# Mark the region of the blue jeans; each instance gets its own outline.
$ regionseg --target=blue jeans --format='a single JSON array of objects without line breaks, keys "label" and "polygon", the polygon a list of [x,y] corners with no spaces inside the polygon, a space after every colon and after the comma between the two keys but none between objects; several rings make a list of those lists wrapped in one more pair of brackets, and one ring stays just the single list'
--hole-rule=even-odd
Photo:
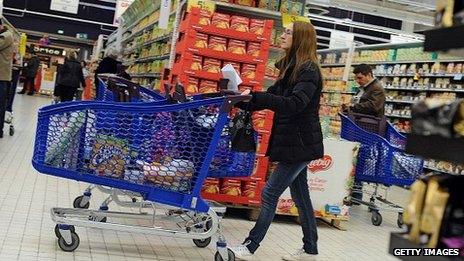
[{"label": "blue jeans", "polygon": [[274,172],[269,178],[262,192],[262,202],[261,211],[257,221],[254,227],[245,241],[249,243],[247,246],[251,253],[255,252],[264,238],[274,218],[278,200],[284,191],[290,186],[291,196],[297,207],[303,232],[303,247],[306,253],[313,254],[318,254],[317,245],[317,230],[315,217],[309,193],[307,174],[307,166],[308,162],[302,162],[293,164],[279,163]]}]

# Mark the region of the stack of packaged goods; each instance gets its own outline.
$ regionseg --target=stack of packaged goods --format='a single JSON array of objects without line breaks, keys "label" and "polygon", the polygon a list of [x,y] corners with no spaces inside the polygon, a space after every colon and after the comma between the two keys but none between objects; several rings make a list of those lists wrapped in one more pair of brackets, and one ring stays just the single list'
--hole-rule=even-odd
[{"label": "stack of packaged goods", "polygon": [[[197,8],[193,8],[184,14],[179,27],[179,39],[176,45],[176,54],[173,67],[166,79],[169,84],[180,83],[186,87],[186,94],[190,94],[218,92],[218,83],[222,77],[221,68],[228,64],[233,66],[244,82],[239,86],[239,90],[250,89],[259,91],[263,90],[263,84],[270,44],[273,22],[269,20],[257,19],[217,12],[211,13]],[[272,125],[272,113],[267,111],[253,113],[255,128],[258,133],[258,142],[255,167],[252,175],[248,178],[208,178],[203,185],[202,193],[204,198],[225,203],[249,205],[260,205],[260,194],[266,178],[268,163],[268,158],[264,155],[267,149]]]}]

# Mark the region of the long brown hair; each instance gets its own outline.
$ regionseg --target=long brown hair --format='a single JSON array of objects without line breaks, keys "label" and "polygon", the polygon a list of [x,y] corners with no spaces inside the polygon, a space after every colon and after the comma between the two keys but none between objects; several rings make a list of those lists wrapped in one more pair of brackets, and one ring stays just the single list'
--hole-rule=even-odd
[{"label": "long brown hair", "polygon": [[302,65],[309,61],[318,64],[317,52],[317,44],[316,31],[313,25],[309,23],[300,21],[293,22],[292,44],[290,49],[286,51],[285,55],[277,64],[278,68],[280,71],[278,79],[280,80],[285,77],[287,73],[291,73],[290,74],[288,79],[290,83],[295,83],[297,79],[297,75],[299,70]]}]

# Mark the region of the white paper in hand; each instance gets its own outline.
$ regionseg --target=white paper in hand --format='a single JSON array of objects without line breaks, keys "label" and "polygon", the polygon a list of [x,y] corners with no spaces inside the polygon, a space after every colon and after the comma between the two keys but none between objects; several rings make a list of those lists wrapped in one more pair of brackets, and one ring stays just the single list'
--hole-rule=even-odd
[{"label": "white paper in hand", "polygon": [[239,85],[243,82],[239,75],[235,69],[231,64],[227,64],[221,69],[223,78],[229,80],[228,86],[228,90],[233,91],[238,91],[238,85]]}]

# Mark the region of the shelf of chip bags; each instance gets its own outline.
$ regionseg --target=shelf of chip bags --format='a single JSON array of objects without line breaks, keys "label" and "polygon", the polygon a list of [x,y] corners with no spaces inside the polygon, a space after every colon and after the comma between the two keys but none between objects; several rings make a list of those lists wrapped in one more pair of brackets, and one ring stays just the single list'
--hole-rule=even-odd
[{"label": "shelf of chip bags", "polygon": [[[223,39],[224,42],[216,47],[208,46],[208,40],[201,37],[201,34],[193,30],[189,30],[184,35],[183,39],[178,42],[176,46],[176,54],[182,54],[187,51],[200,56],[236,62],[251,64],[258,64],[262,63],[268,59],[269,42],[255,43],[250,43],[246,44],[246,42],[234,39],[231,39],[242,46],[230,46],[231,42],[229,42],[229,48],[225,38],[219,37],[216,39]],[[209,37],[205,34],[203,34],[204,37]],[[216,51],[214,48],[221,49]]]},{"label": "shelf of chip bags", "polygon": [[236,30],[231,28],[220,28],[216,26],[211,24],[211,16],[197,8],[193,8],[186,15],[180,24],[180,28],[179,32],[183,33],[184,32],[189,29],[193,29],[201,33],[209,35],[223,37],[232,39],[245,41],[252,42],[260,42],[267,41],[271,37],[273,25],[273,20],[263,20],[262,27],[262,34],[257,34],[253,32],[241,31]]}]

